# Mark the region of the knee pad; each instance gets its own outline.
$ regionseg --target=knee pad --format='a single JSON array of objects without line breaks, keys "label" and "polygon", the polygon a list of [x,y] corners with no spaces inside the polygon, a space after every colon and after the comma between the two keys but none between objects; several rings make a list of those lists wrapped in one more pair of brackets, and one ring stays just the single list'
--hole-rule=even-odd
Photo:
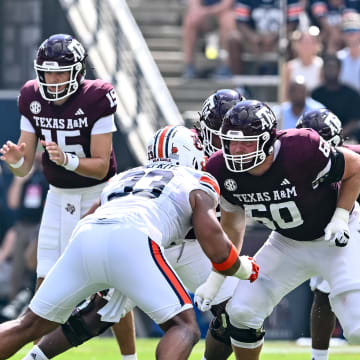
[{"label": "knee pad", "polygon": [[231,346],[231,342],[229,333],[228,328],[229,319],[227,314],[225,311],[225,307],[228,300],[224,302],[216,305],[211,306],[211,311],[214,316],[209,325],[209,330],[212,336],[218,341],[226,345]]},{"label": "knee pad", "polygon": [[244,328],[238,328],[234,326],[229,322],[228,324],[229,334],[232,340],[232,342],[235,346],[239,346],[244,348],[248,348],[250,349],[255,348],[261,345],[263,341],[265,335],[265,331],[263,325],[260,329]]},{"label": "knee pad", "polygon": [[76,308],[66,323],[62,325],[62,330],[64,335],[72,346],[78,346],[93,337],[101,334],[113,324],[109,322],[102,322],[97,312],[103,305],[103,299],[96,295],[91,298],[92,299],[86,301]]}]

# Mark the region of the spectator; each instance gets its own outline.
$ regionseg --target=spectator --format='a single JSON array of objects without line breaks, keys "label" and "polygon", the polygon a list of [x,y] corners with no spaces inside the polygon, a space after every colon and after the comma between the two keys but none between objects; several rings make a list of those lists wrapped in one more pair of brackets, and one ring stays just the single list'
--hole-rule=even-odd
[{"label": "spectator", "polygon": [[[194,78],[198,76],[194,62],[194,51],[197,39],[200,31],[208,31],[211,27],[211,20],[215,19],[218,22],[220,31],[220,46],[227,51],[228,46],[226,40],[229,34],[236,30],[236,25],[232,9],[234,0],[189,0],[187,9],[184,20],[183,36],[185,61],[185,69],[183,75],[184,78]],[[226,65],[222,65],[218,70],[220,73],[220,69],[225,75],[226,70],[229,75],[231,75]]]},{"label": "spectator", "polygon": [[13,181],[9,189],[8,196],[9,207],[17,212],[15,228],[16,234],[16,240],[13,255],[13,259],[11,293],[11,298],[14,299],[20,290],[25,289],[29,290],[33,288],[33,280],[35,276],[34,269],[27,268],[27,263],[26,256],[29,252],[27,249],[33,248],[37,238],[43,209],[48,188],[48,184],[42,171],[41,160],[41,153],[36,153],[33,169],[27,177],[14,177]]},{"label": "spectator", "polygon": [[310,0],[310,9],[311,15],[314,20],[316,25],[320,27],[321,32],[321,36],[324,48],[324,52],[334,54],[344,46],[343,38],[341,32],[341,25],[342,17],[347,10],[347,5],[345,0],[330,0],[324,1],[314,0]]},{"label": "spectator", "polygon": [[[229,54],[229,61],[233,74],[242,74],[242,55],[245,51],[258,54],[266,52],[277,51],[279,30],[281,25],[282,12],[276,0],[237,0],[235,11],[235,15],[238,26],[237,37],[230,37]],[[292,32],[296,29],[302,9],[301,3],[297,0],[288,0],[288,31]]]},{"label": "spectator", "polygon": [[289,91],[289,100],[281,104],[279,113],[280,123],[283,129],[295,128],[297,122],[299,118],[304,112],[315,109],[320,108],[324,108],[325,106],[317,101],[308,96],[303,76],[298,76],[294,81],[290,82]]},{"label": "spectator", "polygon": [[4,195],[6,193],[6,189],[5,182],[3,176],[2,166],[0,166],[0,298],[7,299],[9,294],[9,280],[11,268],[10,259],[12,252],[15,239],[15,233],[10,230],[12,226],[13,222],[13,218],[12,213],[8,210],[6,199]]},{"label": "spectator", "polygon": [[351,86],[358,91],[360,91],[360,15],[353,12],[345,16],[342,23],[343,36],[346,46],[346,47],[338,52],[338,56],[341,61],[340,81],[347,85]]},{"label": "spectator", "polygon": [[359,143],[360,139],[359,128],[360,113],[360,109],[358,105],[360,102],[360,96],[358,92],[352,88],[340,82],[339,77],[341,62],[336,55],[329,55],[324,58],[324,70],[323,68],[324,81],[322,85],[312,91],[312,97],[316,100],[324,104],[324,106],[336,114],[343,124],[344,136],[349,136]]},{"label": "spectator", "polygon": [[321,72],[323,64],[322,58],[316,55],[320,51],[319,34],[319,29],[313,26],[305,31],[295,31],[292,35],[292,46],[296,57],[292,59],[285,64],[283,84],[283,99],[288,101],[289,97],[288,91],[290,82],[295,80],[298,76],[302,76],[305,82],[306,90],[310,92],[321,83]]}]

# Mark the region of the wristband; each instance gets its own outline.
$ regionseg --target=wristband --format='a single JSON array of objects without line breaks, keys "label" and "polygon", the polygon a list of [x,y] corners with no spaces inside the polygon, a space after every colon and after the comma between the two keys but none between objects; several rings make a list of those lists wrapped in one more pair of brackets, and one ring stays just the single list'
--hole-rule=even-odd
[{"label": "wristband", "polygon": [[24,161],[24,157],[22,156],[19,161],[15,162],[17,163],[11,164],[9,162],[9,166],[11,166],[13,168],[19,168],[23,165]]},{"label": "wristband", "polygon": [[234,244],[231,244],[231,248],[229,254],[227,258],[224,262],[220,263],[212,263],[213,266],[215,270],[219,271],[219,272],[228,270],[229,269],[234,265],[238,258],[238,252]]},{"label": "wristband", "polygon": [[65,153],[64,151],[64,154],[67,159],[67,163],[64,165],[63,166],[64,168],[70,171],[74,171],[78,168],[79,164],[79,157],[76,155],[69,153]]},{"label": "wristband", "polygon": [[253,261],[249,260],[249,257],[245,255],[244,255],[240,257],[240,259],[241,263],[239,268],[232,276],[238,277],[239,279],[244,280],[248,280],[251,274],[252,274],[253,266],[252,262]]}]

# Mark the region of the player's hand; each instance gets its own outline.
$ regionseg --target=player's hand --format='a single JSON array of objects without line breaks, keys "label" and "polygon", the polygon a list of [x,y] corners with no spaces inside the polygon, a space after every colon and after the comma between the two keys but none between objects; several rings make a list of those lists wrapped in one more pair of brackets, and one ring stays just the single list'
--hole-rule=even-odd
[{"label": "player's hand", "polygon": [[49,155],[49,159],[54,162],[58,165],[62,166],[65,164],[65,160],[66,160],[64,152],[62,150],[58,145],[58,144],[52,141],[51,142],[47,142],[41,139],[41,143],[45,148]]},{"label": "player's hand", "polygon": [[350,237],[350,233],[348,224],[349,222],[349,211],[337,207],[331,220],[324,230],[325,236],[325,241],[328,241],[331,246],[335,245],[339,247],[343,247],[347,245]]},{"label": "player's hand", "polygon": [[206,311],[210,310],[213,301],[216,295],[219,290],[225,279],[225,276],[213,271],[212,270],[206,282],[201,285],[196,289],[195,293],[194,302],[198,309],[202,311]]},{"label": "player's hand", "polygon": [[16,144],[11,141],[8,141],[1,147],[0,152],[1,154],[0,159],[4,161],[9,164],[14,164],[18,162],[23,156],[24,158],[24,152],[26,145],[26,143],[22,143],[19,145]]},{"label": "player's hand", "polygon": [[235,276],[242,280],[250,280],[250,282],[254,282],[258,277],[259,271],[259,266],[254,258],[245,255],[241,255],[243,256],[240,256],[240,266],[239,268],[233,276]]}]

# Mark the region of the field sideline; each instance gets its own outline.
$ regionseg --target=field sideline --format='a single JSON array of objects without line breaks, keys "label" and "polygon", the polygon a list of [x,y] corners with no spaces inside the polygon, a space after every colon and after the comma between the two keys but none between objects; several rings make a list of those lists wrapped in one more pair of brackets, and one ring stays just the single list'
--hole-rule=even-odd
[{"label": "field sideline", "polygon": [[[82,346],[57,357],[55,359],[64,360],[113,360],[120,359],[119,353],[114,339],[110,338],[97,338]],[[297,346],[293,343],[280,341],[266,341],[262,353],[261,360],[310,360],[310,348]],[[339,346],[332,349],[329,360],[360,360],[360,346]],[[138,360],[155,360],[155,347],[160,339],[137,339],[137,346]],[[189,359],[192,360],[201,360],[205,343],[202,341],[196,345]],[[26,346],[10,359],[13,360],[21,360],[30,348],[30,346]],[[234,360],[233,356],[229,359]]]}]

